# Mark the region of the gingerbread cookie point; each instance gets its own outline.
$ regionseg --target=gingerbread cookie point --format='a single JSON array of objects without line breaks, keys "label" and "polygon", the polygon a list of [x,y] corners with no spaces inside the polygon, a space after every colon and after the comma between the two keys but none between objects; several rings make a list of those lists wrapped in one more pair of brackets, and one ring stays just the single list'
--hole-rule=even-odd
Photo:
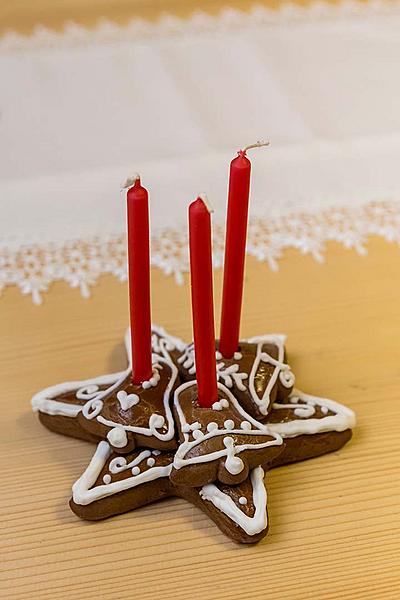
[{"label": "gingerbread cookie point", "polygon": [[307,459],[338,450],[351,439],[356,420],[355,414],[350,408],[330,399],[314,396],[295,389],[290,396],[283,401],[273,405],[273,409],[268,418],[268,426],[272,431],[279,432],[285,443],[282,453],[274,459],[270,466],[278,466]]},{"label": "gingerbread cookie point", "polygon": [[[289,395],[293,387],[295,380],[294,375],[289,365],[285,361],[285,336],[278,334],[271,334],[255,337],[242,341],[238,349],[231,358],[225,358],[220,352],[216,342],[217,379],[231,390],[246,411],[255,418],[264,421],[272,408],[272,404],[277,400],[283,399]],[[177,361],[181,376],[186,381],[193,380],[196,376],[196,368],[193,344],[189,344],[178,358]]]},{"label": "gingerbread cookie point", "polygon": [[282,439],[280,435],[270,431],[262,424],[246,413],[228,388],[222,384],[218,384],[218,401],[210,408],[199,407],[197,400],[197,386],[195,381],[182,384],[176,391],[174,397],[174,412],[177,423],[180,444],[175,454],[174,462],[170,477],[175,484],[193,487],[198,487],[217,480],[228,485],[238,484],[248,476],[249,470],[260,465],[266,465],[282,451]]},{"label": "gingerbread cookie point", "polygon": [[38,413],[41,423],[54,432],[73,437],[90,441],[98,441],[100,437],[81,427],[79,416],[86,403],[97,395],[110,389],[123,374],[123,372],[105,375],[85,380],[61,383],[44,389],[34,395],[31,400],[32,410]]},{"label": "gingerbread cookie point", "polygon": [[113,451],[111,445],[102,440],[98,446],[88,466],[82,475],[74,484],[72,490],[71,508],[77,516],[89,520],[97,520],[120,514],[162,499],[173,494],[172,486],[168,478],[172,465],[173,454],[149,449],[138,449],[126,456],[116,455]]}]

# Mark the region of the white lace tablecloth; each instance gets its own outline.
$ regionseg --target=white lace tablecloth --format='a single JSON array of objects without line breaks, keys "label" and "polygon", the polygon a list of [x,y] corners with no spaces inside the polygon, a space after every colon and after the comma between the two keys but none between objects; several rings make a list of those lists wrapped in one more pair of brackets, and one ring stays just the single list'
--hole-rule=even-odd
[{"label": "white lace tablecloth", "polygon": [[39,29],[29,38],[11,33],[0,39],[0,202],[0,288],[15,283],[37,303],[53,281],[63,279],[86,294],[101,273],[113,273],[123,280],[126,276],[124,199],[120,193],[120,182],[137,170],[151,195],[152,262],[178,278],[188,267],[186,239],[187,204],[200,192],[206,192],[214,208],[215,263],[221,265],[228,167],[237,149],[260,138],[269,138],[272,146],[252,152],[253,172],[248,251],[275,268],[284,247],[295,247],[322,260],[325,241],[334,239],[363,252],[367,235],[376,234],[400,242],[400,103],[400,5],[396,3],[372,3],[314,4],[306,8],[287,6],[276,12],[255,6],[249,14],[226,10],[216,17],[198,14],[184,21],[168,16],[153,24],[135,21],[124,28],[107,22],[90,31],[72,24],[61,34]]}]

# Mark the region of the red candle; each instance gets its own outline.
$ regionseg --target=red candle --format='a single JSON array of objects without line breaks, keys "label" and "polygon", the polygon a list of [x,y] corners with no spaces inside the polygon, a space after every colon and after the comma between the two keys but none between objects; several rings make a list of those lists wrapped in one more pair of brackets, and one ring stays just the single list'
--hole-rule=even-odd
[{"label": "red candle", "polygon": [[223,291],[219,350],[224,357],[231,358],[238,349],[239,341],[245,258],[247,231],[249,193],[250,187],[251,164],[245,153],[250,148],[267,145],[267,142],[258,142],[238,152],[238,156],[231,161],[230,169],[225,248]]},{"label": "red candle", "polygon": [[134,183],[127,191],[127,213],[128,247],[129,291],[130,309],[131,340],[132,360],[132,382],[139,385],[152,377],[151,325],[150,292],[150,264],[148,192],[141,184],[139,175],[133,177]]},{"label": "red candle", "polygon": [[198,404],[203,407],[210,407],[218,400],[216,370],[215,341],[213,300],[213,287],[210,209],[204,196],[194,201],[189,207],[189,229],[190,263],[192,298],[192,312],[196,373],[198,389]]}]

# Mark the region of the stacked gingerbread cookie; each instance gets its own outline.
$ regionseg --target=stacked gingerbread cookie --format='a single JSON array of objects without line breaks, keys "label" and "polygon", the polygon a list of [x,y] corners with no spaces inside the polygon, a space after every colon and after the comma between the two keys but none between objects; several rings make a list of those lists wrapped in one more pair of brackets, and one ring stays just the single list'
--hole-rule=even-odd
[{"label": "stacked gingerbread cookie", "polygon": [[269,335],[241,342],[239,352],[227,362],[216,349],[218,387],[218,399],[209,410],[198,406],[193,344],[187,345],[153,325],[152,332],[153,377],[140,385],[133,385],[129,332],[126,336],[127,367],[124,371],[83,381],[69,382],[45,389],[33,397],[32,404],[43,424],[53,431],[97,443],[97,447],[88,467],[74,485],[70,506],[77,515],[85,519],[96,520],[123,513],[170,496],[179,496],[201,508],[223,532],[237,542],[252,543],[264,537],[268,531],[267,498],[264,476],[267,469],[320,455],[338,449],[350,439],[355,417],[351,410],[331,400],[310,396],[293,389],[294,376],[285,359],[284,337]]},{"label": "stacked gingerbread cookie", "polygon": [[245,340],[239,339],[250,172],[250,165],[245,149],[231,162],[220,339],[216,340],[214,325],[210,205],[203,194],[189,206],[189,235],[192,302],[193,344],[186,344],[151,324],[148,195],[138,176],[129,179],[127,196],[128,218],[128,258],[131,326],[126,335],[127,365],[123,371],[83,381],[68,382],[44,390],[33,397],[32,404],[42,423],[53,431],[96,443],[97,447],[90,464],[73,486],[71,508],[79,517],[95,520],[126,512],[170,496],[179,496],[199,507],[233,540],[246,543],[256,542],[266,535],[268,527],[265,471],[273,467],[317,456],[339,448],[350,439],[355,417],[351,410],[333,401],[307,395],[294,389],[295,377],[286,359],[284,335],[267,335]]}]

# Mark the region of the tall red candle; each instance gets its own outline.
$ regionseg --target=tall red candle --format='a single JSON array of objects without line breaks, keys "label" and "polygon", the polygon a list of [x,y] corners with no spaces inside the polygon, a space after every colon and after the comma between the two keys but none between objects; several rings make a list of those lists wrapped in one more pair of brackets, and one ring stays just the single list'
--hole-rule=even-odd
[{"label": "tall red candle", "polygon": [[247,230],[251,166],[250,160],[246,157],[246,152],[249,148],[267,145],[267,142],[258,142],[238,152],[238,156],[231,161],[230,169],[225,248],[223,292],[219,350],[224,357],[231,358],[238,349],[239,343],[241,313]]},{"label": "tall red candle", "polygon": [[210,407],[218,400],[216,370],[215,341],[213,297],[212,259],[211,236],[211,225],[210,210],[204,197],[200,197],[189,206],[189,229],[190,263],[192,298],[192,312],[196,373],[198,388],[198,404],[203,407]]},{"label": "tall red candle", "polygon": [[133,185],[128,189],[127,196],[128,261],[131,339],[132,359],[132,379],[134,384],[140,384],[152,377],[151,325],[150,292],[150,263],[148,195],[147,190],[141,185],[139,176],[135,176]]}]

